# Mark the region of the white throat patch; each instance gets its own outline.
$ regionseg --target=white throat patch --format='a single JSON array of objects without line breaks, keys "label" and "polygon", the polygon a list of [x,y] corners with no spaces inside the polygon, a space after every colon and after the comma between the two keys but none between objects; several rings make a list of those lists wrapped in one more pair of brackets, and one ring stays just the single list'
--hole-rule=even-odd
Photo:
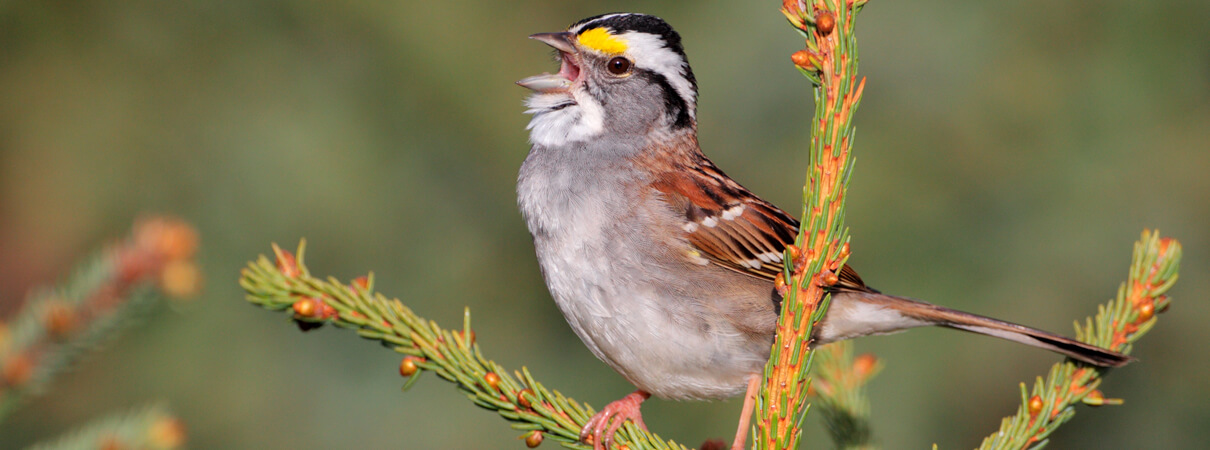
[{"label": "white throat patch", "polygon": [[527,127],[530,131],[530,142],[535,145],[540,145],[548,147],[565,145],[570,143],[586,141],[601,134],[604,128],[604,113],[601,105],[580,87],[575,87],[567,93],[537,93],[528,98],[526,102],[528,109],[526,113],[534,115]]}]

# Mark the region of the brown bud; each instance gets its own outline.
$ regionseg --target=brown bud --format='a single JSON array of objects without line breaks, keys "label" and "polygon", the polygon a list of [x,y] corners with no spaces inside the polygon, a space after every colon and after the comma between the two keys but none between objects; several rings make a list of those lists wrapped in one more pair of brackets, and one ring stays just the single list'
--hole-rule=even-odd
[{"label": "brown bud", "polygon": [[1028,410],[1031,415],[1036,415],[1040,413],[1044,407],[1044,403],[1041,397],[1034,395],[1029,399],[1028,404]]},{"label": "brown bud", "polygon": [[161,448],[165,449],[178,448],[184,444],[186,437],[184,424],[180,420],[171,417],[167,417],[156,421],[148,431],[148,440],[153,448]]},{"label": "brown bud", "polygon": [[[817,59],[812,53],[807,50],[799,50],[791,55],[792,62],[797,66],[805,70],[816,71],[820,70],[816,67]],[[796,256],[791,258],[796,260]]]},{"label": "brown bud", "polygon": [[1154,315],[1155,311],[1155,307],[1154,302],[1150,299],[1145,299],[1142,303],[1138,308],[1138,322],[1144,322],[1150,320]]},{"label": "brown bud", "polygon": [[369,290],[369,281],[367,276],[359,276],[352,280],[351,285],[359,288],[363,290]]},{"label": "brown bud", "polygon": [[135,225],[133,233],[134,245],[138,250],[151,253],[169,260],[181,260],[191,258],[196,252],[199,240],[196,230],[185,222],[179,219],[168,217],[154,217],[141,220]]},{"label": "brown bud", "polygon": [[523,408],[531,408],[531,404],[529,399],[525,396],[533,396],[534,392],[530,389],[526,388],[527,389],[523,389],[517,393],[517,404]]},{"label": "brown bud", "polygon": [[785,247],[786,256],[792,261],[796,262],[800,254],[800,248],[795,245],[791,244]]},{"label": "brown bud", "polygon": [[816,12],[815,23],[816,28],[822,36],[827,36],[832,32],[836,24],[835,17],[830,11],[821,10]]},{"label": "brown bud", "polygon": [[834,272],[830,271],[827,271],[822,274],[820,280],[824,287],[835,285],[839,280],[838,276]]},{"label": "brown bud", "polygon": [[195,255],[199,244],[198,232],[191,226],[183,221],[174,219],[166,219],[166,225],[161,235],[157,246],[159,253],[167,259],[176,261],[190,259]]},{"label": "brown bud", "polygon": [[159,281],[160,288],[167,296],[180,299],[194,296],[201,290],[201,272],[195,263],[189,260],[170,260],[160,272]]},{"label": "brown bud", "polygon": [[525,436],[525,443],[528,448],[536,448],[543,442],[544,438],[542,431],[537,430],[533,430]]},{"label": "brown bud", "polygon": [[75,330],[77,323],[75,312],[67,305],[58,301],[54,301],[46,308],[43,319],[44,326],[52,337],[59,339],[66,338],[71,332]]},{"label": "brown bud", "polygon": [[788,294],[789,290],[786,282],[784,273],[778,273],[775,279],[775,290],[780,296],[784,298]]},{"label": "brown bud", "polygon": [[33,372],[34,367],[33,362],[29,357],[23,354],[11,355],[5,363],[0,374],[5,386],[12,387],[18,387],[23,385],[28,382]]},{"label": "brown bud", "polygon": [[799,0],[783,0],[783,9],[790,12],[795,13],[799,12]]},{"label": "brown bud", "polygon": [[783,0],[783,6],[780,11],[791,24],[796,28],[803,30],[807,29],[804,23],[803,24],[804,19],[800,4],[800,0]]},{"label": "brown bud", "polygon": [[498,389],[498,386],[501,380],[499,376],[493,372],[488,372],[484,377],[484,381],[493,389]]},{"label": "brown bud", "polygon": [[859,356],[854,360],[853,367],[853,371],[855,375],[861,378],[867,378],[874,370],[879,362],[874,355],[866,353]]},{"label": "brown bud", "polygon": [[296,318],[318,318],[322,316],[323,306],[319,300],[311,297],[303,297],[293,303],[292,308],[294,311]]},{"label": "brown bud", "polygon": [[401,376],[409,377],[415,374],[419,371],[419,367],[417,363],[420,359],[413,356],[405,356],[401,362],[399,370]]}]

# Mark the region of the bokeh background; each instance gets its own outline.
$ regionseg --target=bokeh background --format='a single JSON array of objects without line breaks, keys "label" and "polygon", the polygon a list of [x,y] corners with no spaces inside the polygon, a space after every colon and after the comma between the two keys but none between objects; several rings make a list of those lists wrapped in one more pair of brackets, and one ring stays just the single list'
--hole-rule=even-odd
[{"label": "bokeh background", "polygon": [[[55,383],[52,392],[28,405],[0,428],[0,447],[13,448],[59,433],[94,416],[163,399],[186,421],[194,448],[522,448],[515,432],[493,414],[477,409],[441,380],[430,377],[403,395],[394,353],[335,328],[301,334],[285,317],[248,305],[234,281],[242,265],[277,241],[288,247],[306,236],[311,270],[347,279],[373,269],[382,292],[399,297],[422,315],[450,325],[470,306],[484,351],[509,367],[529,366],[541,380],[597,407],[632,389],[588,352],[568,328],[545,291],[514,196],[515,173],[528,148],[519,78],[555,68],[547,48],[524,37],[599,13],[626,9],[661,15],[681,32],[701,86],[700,133],[707,155],[754,191],[797,214],[810,111],[808,85],[787,59],[802,44],[769,1],[389,1],[0,1],[0,297],[7,312],[34,286],[55,281],[79,256],[125,231],[142,212],[171,212],[195,223],[202,233],[206,292],[196,300],[166,308]],[[849,209],[855,264],[877,288],[1066,333],[1116,291],[1129,263],[1130,246],[1143,228],[1158,228],[1185,244],[1185,258],[1172,309],[1135,351],[1141,362],[1114,372],[1102,386],[1107,396],[1126,398],[1125,407],[1085,408],[1053,438],[1053,448],[1193,448],[1210,439],[1210,304],[1210,176],[1210,3],[1196,0],[971,2],[874,0],[860,18],[861,71],[870,78],[861,110]],[[1032,380],[1057,359],[1048,353],[942,329],[859,340],[857,349],[877,353],[888,367],[871,386],[875,431],[885,448],[972,447],[1018,404],[1017,382]],[[683,403],[655,400],[643,408],[651,429],[688,444],[731,436],[740,402]],[[814,416],[810,448],[830,447]]]}]

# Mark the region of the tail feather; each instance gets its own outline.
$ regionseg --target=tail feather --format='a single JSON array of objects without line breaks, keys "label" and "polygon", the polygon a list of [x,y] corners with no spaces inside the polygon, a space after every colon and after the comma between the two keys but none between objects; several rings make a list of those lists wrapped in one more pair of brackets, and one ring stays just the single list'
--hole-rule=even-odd
[{"label": "tail feather", "polygon": [[944,323],[940,325],[952,328],[1000,338],[1052,351],[1089,364],[1105,367],[1120,367],[1135,360],[1129,356],[1047,332],[997,320],[975,315],[970,315],[973,320],[985,323],[983,324],[960,323],[956,322]]},{"label": "tail feather", "polygon": [[1120,367],[1134,360],[1129,356],[1037,329],[905,298],[866,292],[849,292],[834,296],[832,307],[839,313],[835,318],[831,308],[820,333],[828,333],[830,319],[840,319],[844,324],[833,322],[831,330],[870,330],[856,334],[843,332],[839,335],[822,337],[826,341],[839,340],[859,335],[887,333],[918,326],[935,325],[986,335],[1049,350],[1092,365],[1107,367]]}]

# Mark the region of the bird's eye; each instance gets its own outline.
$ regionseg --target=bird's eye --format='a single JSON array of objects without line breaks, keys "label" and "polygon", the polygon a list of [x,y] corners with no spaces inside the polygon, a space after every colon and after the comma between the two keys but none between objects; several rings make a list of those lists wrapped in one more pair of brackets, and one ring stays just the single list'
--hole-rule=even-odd
[{"label": "bird's eye", "polygon": [[609,72],[615,75],[620,75],[624,74],[630,70],[632,64],[631,61],[624,57],[619,56],[611,59],[607,64],[607,68]]}]

